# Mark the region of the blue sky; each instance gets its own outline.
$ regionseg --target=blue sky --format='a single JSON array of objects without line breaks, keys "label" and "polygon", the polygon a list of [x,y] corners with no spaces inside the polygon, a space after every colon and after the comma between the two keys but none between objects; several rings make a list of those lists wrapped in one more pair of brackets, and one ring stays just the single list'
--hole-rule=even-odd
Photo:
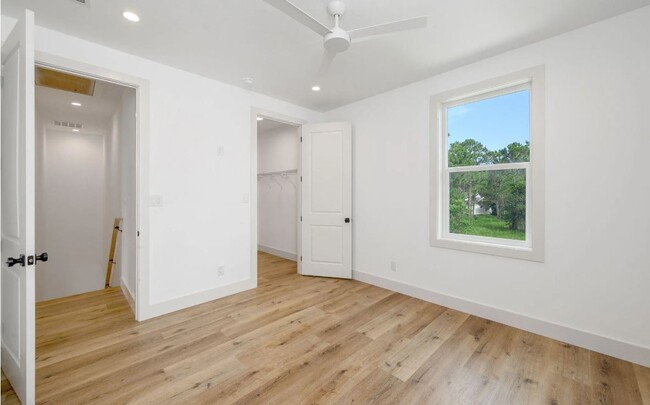
[{"label": "blue sky", "polygon": [[496,150],[501,149],[514,142],[523,143],[530,140],[530,98],[529,89],[453,107],[448,109],[448,131],[450,136],[447,143],[460,142],[470,138],[479,141],[490,150]]}]

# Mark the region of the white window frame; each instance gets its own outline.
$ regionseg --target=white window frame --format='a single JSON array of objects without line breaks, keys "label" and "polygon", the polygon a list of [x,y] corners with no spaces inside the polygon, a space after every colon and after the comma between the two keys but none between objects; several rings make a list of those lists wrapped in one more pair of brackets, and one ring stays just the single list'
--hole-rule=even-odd
[{"label": "white window frame", "polygon": [[[543,262],[545,249],[545,72],[543,65],[494,79],[464,87],[433,96],[431,100],[430,213],[430,246]],[[515,92],[523,90],[530,90],[530,162],[483,165],[460,167],[448,167],[447,110],[452,107]],[[479,171],[511,170],[522,169],[526,171],[526,241],[521,241],[470,235],[454,234],[449,232],[449,178],[451,173]]]}]

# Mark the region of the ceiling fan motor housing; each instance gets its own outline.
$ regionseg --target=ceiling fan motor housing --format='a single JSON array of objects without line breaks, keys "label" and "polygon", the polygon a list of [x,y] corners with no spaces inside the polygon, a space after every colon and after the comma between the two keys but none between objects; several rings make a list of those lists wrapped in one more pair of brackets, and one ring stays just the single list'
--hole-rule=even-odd
[{"label": "ceiling fan motor housing", "polygon": [[338,53],[342,52],[346,50],[350,47],[350,38],[349,34],[340,28],[335,27],[330,34],[325,35],[324,40],[324,45],[327,51],[334,53]]},{"label": "ceiling fan motor housing", "polygon": [[328,7],[327,8],[329,13],[333,16],[341,16],[344,14],[345,10],[345,4],[343,1],[337,0],[333,0],[328,3]]}]

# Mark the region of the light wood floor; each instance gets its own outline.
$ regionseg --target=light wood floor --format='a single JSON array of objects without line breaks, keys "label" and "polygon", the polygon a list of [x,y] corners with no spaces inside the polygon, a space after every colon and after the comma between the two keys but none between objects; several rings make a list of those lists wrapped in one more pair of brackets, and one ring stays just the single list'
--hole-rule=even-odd
[{"label": "light wood floor", "polygon": [[[295,263],[260,253],[260,288],[138,324],[117,288],[38,304],[37,313],[37,402],[44,404],[244,404],[343,403],[538,404],[650,404],[650,369],[355,281],[302,277],[296,274]],[[3,404],[17,403],[3,379]]]}]

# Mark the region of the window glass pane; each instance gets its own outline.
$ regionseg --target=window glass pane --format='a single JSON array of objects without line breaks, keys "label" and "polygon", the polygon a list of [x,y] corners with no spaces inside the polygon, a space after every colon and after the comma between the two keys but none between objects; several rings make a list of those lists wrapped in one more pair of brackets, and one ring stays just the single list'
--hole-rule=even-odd
[{"label": "window glass pane", "polygon": [[448,160],[448,167],[471,166],[486,164],[522,162],[529,162],[530,122],[530,90],[523,90],[515,92],[456,106],[447,109]]},{"label": "window glass pane", "polygon": [[524,168],[523,169],[503,170],[451,173],[449,179],[449,232],[455,234],[471,235],[516,240],[525,240],[526,212],[526,177]]}]

